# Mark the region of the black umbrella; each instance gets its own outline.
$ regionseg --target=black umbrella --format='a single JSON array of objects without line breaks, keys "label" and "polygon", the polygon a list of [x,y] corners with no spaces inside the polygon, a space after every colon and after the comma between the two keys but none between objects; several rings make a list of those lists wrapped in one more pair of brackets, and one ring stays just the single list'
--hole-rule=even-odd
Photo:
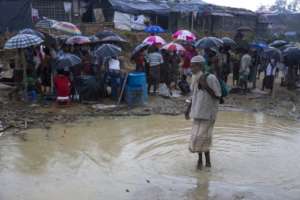
[{"label": "black umbrella", "polygon": [[300,59],[299,61],[300,55],[300,49],[296,47],[290,47],[283,51],[284,59],[286,64],[293,65],[300,64]]},{"label": "black umbrella", "polygon": [[237,45],[235,41],[232,39],[228,37],[223,37],[222,39],[224,46],[233,47]]},{"label": "black umbrella", "polygon": [[276,48],[277,48],[281,47],[285,45],[289,44],[289,42],[282,40],[277,40],[273,42],[269,45]]},{"label": "black umbrella", "polygon": [[292,44],[288,44],[280,47],[278,47],[282,52],[288,48],[293,47],[294,47],[296,46]]},{"label": "black umbrella", "polygon": [[98,58],[107,58],[114,57],[120,55],[120,54],[122,51],[123,50],[119,47],[115,45],[111,44],[104,44],[102,45],[98,48],[95,50],[95,56]]},{"label": "black umbrella", "polygon": [[266,49],[265,48],[264,53],[265,57],[269,59],[277,59],[275,60],[280,61],[282,56],[281,51],[275,48],[271,47]]},{"label": "black umbrella", "polygon": [[149,45],[145,43],[142,43],[140,44],[134,48],[134,50],[132,52],[132,57],[133,57],[139,52],[147,48]]},{"label": "black umbrella", "polygon": [[223,41],[221,39],[214,37],[205,37],[201,39],[196,42],[195,47],[198,48],[202,49],[211,48],[217,48],[217,49],[223,45]]},{"label": "black umbrella", "polygon": [[60,55],[56,60],[56,65],[58,69],[63,69],[67,71],[69,71],[69,68],[73,67],[80,64],[81,63],[81,59],[77,56],[73,54],[67,53]]},{"label": "black umbrella", "polygon": [[96,43],[100,41],[99,38],[94,35],[90,36],[89,37],[89,38],[91,42],[92,43]]},{"label": "black umbrella", "polygon": [[120,37],[119,35],[111,31],[101,31],[103,32],[99,32],[94,35],[97,36],[100,40],[105,38],[109,36],[113,36]]}]

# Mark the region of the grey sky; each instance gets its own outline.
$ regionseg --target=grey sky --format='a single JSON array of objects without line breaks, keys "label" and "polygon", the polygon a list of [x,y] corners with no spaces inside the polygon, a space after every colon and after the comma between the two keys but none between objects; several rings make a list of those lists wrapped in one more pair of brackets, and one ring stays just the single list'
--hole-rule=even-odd
[{"label": "grey sky", "polygon": [[275,0],[203,0],[209,3],[220,5],[233,7],[237,7],[246,8],[251,10],[255,10],[261,5],[268,5],[272,4]]}]

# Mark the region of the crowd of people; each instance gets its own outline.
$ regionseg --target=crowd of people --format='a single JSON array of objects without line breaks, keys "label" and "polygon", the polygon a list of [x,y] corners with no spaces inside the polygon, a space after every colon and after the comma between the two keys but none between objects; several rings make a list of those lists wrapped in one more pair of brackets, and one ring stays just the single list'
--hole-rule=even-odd
[{"label": "crowd of people", "polygon": [[245,48],[233,49],[229,47],[213,48],[207,48],[199,50],[194,47],[192,43],[184,42],[185,52],[169,51],[162,49],[160,50],[159,45],[155,45],[143,50],[134,56],[133,59],[136,65],[136,70],[146,72],[148,79],[149,86],[148,93],[153,85],[154,91],[152,92],[156,93],[160,83],[165,83],[171,91],[175,88],[180,89],[183,94],[188,94],[190,90],[187,80],[192,76],[191,67],[191,61],[194,56],[201,55],[205,58],[205,72],[215,74],[218,79],[223,83],[229,85],[229,75],[232,75],[232,87],[239,89],[240,93],[245,94],[250,91],[250,87],[254,90],[257,86],[257,80],[260,79],[262,71],[264,74],[261,89],[268,89],[272,90],[273,86],[274,78],[278,73],[280,66],[279,60],[270,58],[264,58],[260,56],[257,49]]},{"label": "crowd of people", "polygon": [[[163,49],[161,44],[149,45],[137,52],[131,57],[131,61],[135,63],[135,72],[146,72],[148,83],[148,94],[157,94],[161,83],[166,84],[171,96],[174,89],[180,90],[183,95],[189,94],[191,90],[190,85],[191,75],[192,77],[191,62],[192,58],[198,55],[204,56],[205,62],[205,69],[206,73],[214,74],[220,82],[223,89],[224,90],[228,83],[230,74],[232,74],[232,87],[238,88],[242,94],[246,94],[249,90],[249,83],[252,83],[252,88],[256,88],[256,81],[260,77],[262,71],[265,75],[261,89],[273,89],[274,76],[278,76],[279,65],[279,61],[275,59],[263,59],[259,54],[258,49],[244,48],[238,48],[234,49],[229,46],[216,47],[212,47],[201,49],[197,49],[192,42],[182,42],[185,51],[180,51]],[[93,45],[67,45],[63,43],[59,45],[41,46],[26,49],[28,93],[35,98],[37,93],[44,97],[48,97],[55,94],[58,101],[65,100],[68,102],[80,98],[80,93],[76,85],[77,78],[81,76],[92,76],[99,80],[97,94],[93,100],[97,100],[98,97],[103,97],[111,95],[114,99],[118,99],[125,77],[122,68],[124,68],[124,60],[117,56],[113,56],[109,58],[102,60],[98,58],[94,55],[94,49]],[[61,68],[57,68],[57,58],[68,53],[75,55],[82,60],[78,66]],[[13,72],[10,78],[4,77],[0,78],[2,82],[20,82],[23,77],[22,66],[11,60],[10,67]],[[153,86],[153,92],[150,91]]]}]

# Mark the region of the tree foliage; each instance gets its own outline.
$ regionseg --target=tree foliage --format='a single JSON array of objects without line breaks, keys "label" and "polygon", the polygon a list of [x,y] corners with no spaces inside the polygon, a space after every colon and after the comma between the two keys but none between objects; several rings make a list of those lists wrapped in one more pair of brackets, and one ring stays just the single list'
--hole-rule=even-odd
[{"label": "tree foliage", "polygon": [[300,0],[293,0],[289,1],[285,0],[276,0],[274,4],[270,6],[263,5],[259,7],[257,11],[260,12],[269,12],[285,14],[288,13],[292,13],[299,12],[300,10]]}]

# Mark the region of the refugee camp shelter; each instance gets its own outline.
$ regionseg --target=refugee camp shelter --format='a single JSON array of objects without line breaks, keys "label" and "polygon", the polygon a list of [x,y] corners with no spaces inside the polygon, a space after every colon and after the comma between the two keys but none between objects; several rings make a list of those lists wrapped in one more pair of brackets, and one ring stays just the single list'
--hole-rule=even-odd
[{"label": "refugee camp shelter", "polygon": [[269,13],[265,14],[261,14],[266,18],[267,18],[270,23],[271,26],[270,26],[273,33],[279,33],[292,32],[296,32],[300,33],[300,22],[299,24],[300,17],[300,13],[281,14],[277,13]]},{"label": "refugee camp shelter", "polygon": [[31,9],[31,0],[0,0],[0,33],[2,33],[8,31],[15,31],[32,26]]},{"label": "refugee camp shelter", "polygon": [[[65,12],[64,4],[67,3],[72,3],[70,4],[74,7],[79,4],[78,3],[77,1],[65,0],[51,0],[53,1],[45,0],[32,0],[32,7],[37,10],[39,16],[42,17],[47,17],[53,19],[64,21],[69,21],[70,17],[66,11]],[[74,14],[74,11],[77,9],[74,9],[70,11],[71,19]]]},{"label": "refugee camp shelter", "polygon": [[[241,26],[247,26],[256,31],[258,20],[258,16],[256,13],[246,9],[233,8],[214,5],[206,3],[202,1],[189,0],[183,1],[169,1],[141,0],[101,0],[100,6],[107,22],[113,22],[116,28],[125,28],[130,29],[131,26],[137,22],[134,21],[139,21],[138,18],[149,20],[149,23],[159,25],[168,31],[172,32],[178,29],[187,29],[203,33],[219,35],[228,34]],[[267,24],[261,24],[261,28],[267,28]]]},{"label": "refugee camp shelter", "polygon": [[84,22],[95,22],[94,9],[99,4],[99,0],[32,0],[32,8],[37,12],[39,17],[45,17],[61,21]]}]

